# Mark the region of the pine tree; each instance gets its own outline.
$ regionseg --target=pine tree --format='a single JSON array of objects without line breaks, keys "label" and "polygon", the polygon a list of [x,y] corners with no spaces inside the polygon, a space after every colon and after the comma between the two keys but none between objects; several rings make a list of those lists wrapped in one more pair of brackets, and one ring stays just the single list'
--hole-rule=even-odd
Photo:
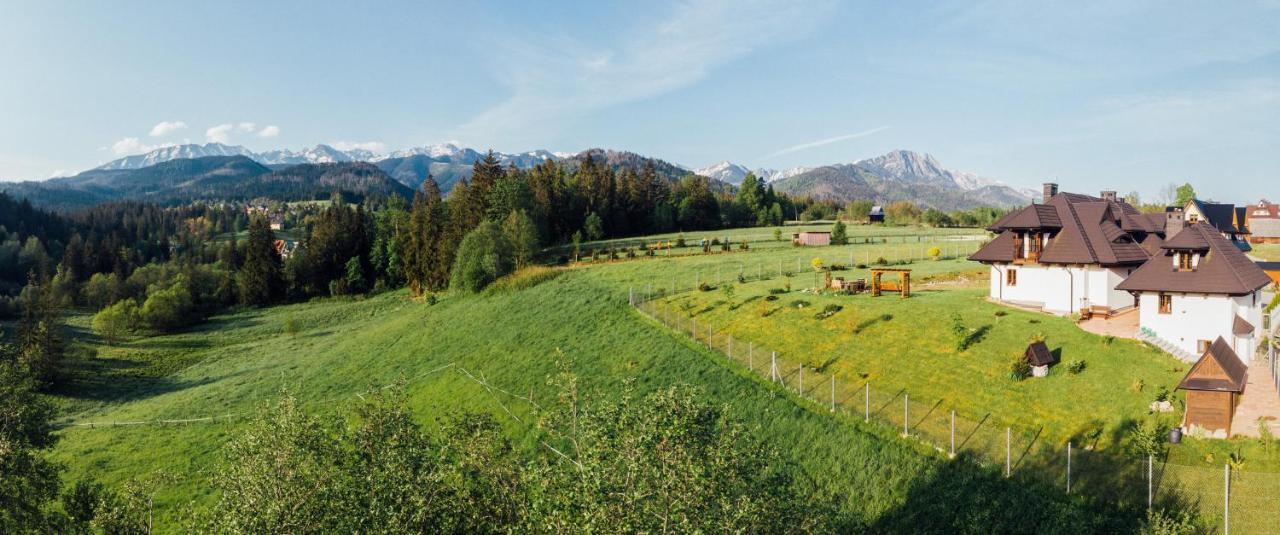
[{"label": "pine tree", "polygon": [[281,260],[275,248],[273,234],[265,217],[256,216],[251,219],[248,238],[244,253],[244,262],[239,274],[240,303],[255,306],[264,306],[275,302],[282,294],[283,282],[281,274]]},{"label": "pine tree", "polygon": [[21,363],[35,380],[45,385],[52,384],[56,378],[63,354],[63,346],[59,331],[60,321],[58,310],[47,278],[43,280],[37,278],[34,272],[28,274],[28,282],[21,295],[22,315],[18,326],[19,358]]}]

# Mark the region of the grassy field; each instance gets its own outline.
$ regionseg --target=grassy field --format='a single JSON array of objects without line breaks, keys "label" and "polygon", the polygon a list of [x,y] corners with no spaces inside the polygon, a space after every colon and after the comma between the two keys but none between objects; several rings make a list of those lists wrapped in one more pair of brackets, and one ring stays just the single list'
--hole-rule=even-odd
[{"label": "grassy field", "polygon": [[1280,261],[1280,244],[1256,244],[1252,246],[1253,250],[1250,254],[1255,257],[1267,261]]},{"label": "grassy field", "polygon": [[[785,309],[770,315],[763,330],[753,302],[731,310],[723,303],[698,314],[703,319],[723,318],[728,328],[793,346],[816,365],[886,385],[911,385],[924,402],[931,393],[968,414],[996,413],[1012,422],[1043,418],[1049,445],[1097,424],[1118,425],[1108,409],[1136,416],[1153,388],[1176,374],[1166,360],[1122,341],[1109,344],[1079,332],[1063,320],[1013,310],[1004,317],[960,281],[981,279],[980,267],[962,260],[917,261],[909,265],[919,280],[917,298],[820,297],[797,292],[814,277],[804,271],[815,256],[829,263],[847,262],[849,255],[911,254],[926,242],[814,248],[754,248],[746,252],[604,261],[560,270],[539,284],[515,282],[478,296],[445,296],[433,307],[397,291],[366,299],[335,299],[226,314],[184,333],[135,339],[117,347],[105,347],[86,332],[87,316],[73,316],[74,353],[84,356],[74,395],[59,398],[66,412],[55,456],[68,466],[68,481],[89,475],[110,482],[168,476],[157,488],[158,521],[166,531],[179,530],[181,512],[210,503],[208,476],[219,461],[218,448],[246,426],[245,419],[287,389],[312,411],[332,411],[368,388],[406,379],[410,405],[426,424],[462,410],[493,413],[526,455],[537,454],[536,412],[528,402],[482,386],[477,378],[510,392],[544,401],[554,395],[545,384],[559,359],[571,359],[584,384],[607,393],[633,378],[641,392],[686,382],[703,388],[708,399],[725,406],[778,448],[836,509],[842,530],[941,530],[940,522],[963,523],[973,532],[1069,519],[1131,524],[1134,512],[1116,513],[1126,505],[1086,495],[1067,496],[1036,478],[1002,479],[999,468],[946,460],[925,443],[899,440],[891,429],[796,401],[796,396],[626,306],[629,292],[736,280],[737,273],[793,271],[799,258],[800,273],[770,281],[736,284],[735,304],[791,280],[795,291],[776,302],[838,300],[849,305],[835,316],[815,323],[812,310]],[[1089,363],[1085,373],[1012,384],[1004,377],[1012,347],[1023,345],[1030,329],[1043,330],[1067,361],[1079,355]],[[948,353],[946,333],[952,306],[963,311],[970,328],[990,327],[982,341],[963,354],[937,357],[930,352]],[[698,311],[725,297],[717,291],[689,294],[675,299],[708,300]],[[885,351],[843,351],[844,344],[876,344]],[[880,314],[894,319],[870,323],[855,336],[849,329]],[[296,337],[283,332],[289,317],[301,326]],[[1130,388],[1139,376],[1146,382],[1142,393]],[[889,353],[905,356],[899,370]]]}]

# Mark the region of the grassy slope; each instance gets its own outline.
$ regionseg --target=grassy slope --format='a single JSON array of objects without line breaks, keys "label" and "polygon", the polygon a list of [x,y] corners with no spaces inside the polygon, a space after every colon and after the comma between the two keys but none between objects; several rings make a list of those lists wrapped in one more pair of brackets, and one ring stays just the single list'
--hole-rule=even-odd
[{"label": "grassy slope", "polygon": [[[638,261],[574,270],[530,289],[493,295],[444,298],[436,307],[410,301],[402,291],[358,301],[333,300],[221,316],[188,333],[138,339],[120,348],[100,348],[101,375],[79,399],[65,399],[72,423],[190,418],[226,414],[248,415],[287,388],[315,410],[331,410],[367,387],[409,378],[410,403],[424,422],[462,409],[495,413],[526,451],[534,451],[530,408],[522,402],[491,393],[459,372],[430,372],[452,362],[508,390],[546,400],[552,395],[544,383],[559,358],[571,357],[585,384],[607,391],[633,377],[641,390],[685,382],[703,386],[709,399],[728,406],[792,458],[835,503],[848,525],[885,529],[926,528],[918,514],[943,522],[964,522],[977,532],[994,525],[1024,525],[1023,518],[1037,514],[1014,504],[1026,491],[965,463],[947,463],[916,445],[892,439],[884,430],[797,406],[779,391],[651,322],[625,305],[625,288],[645,284],[656,274],[691,278],[693,273],[746,258],[737,254],[683,259]],[[68,480],[91,474],[111,482],[167,471],[180,477],[157,494],[160,522],[171,529],[190,500],[208,505],[207,472],[218,462],[217,450],[244,425],[242,418],[201,423],[118,427],[72,427],[64,431],[55,455],[69,466]],[[296,339],[282,334],[284,320],[292,315],[302,328]],[[939,271],[971,268],[960,262],[934,262]]]}]

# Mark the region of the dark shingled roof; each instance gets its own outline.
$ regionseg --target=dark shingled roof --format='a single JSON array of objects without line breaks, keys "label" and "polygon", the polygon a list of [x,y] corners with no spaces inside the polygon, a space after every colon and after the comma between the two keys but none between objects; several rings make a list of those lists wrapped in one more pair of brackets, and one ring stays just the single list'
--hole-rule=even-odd
[{"label": "dark shingled roof", "polygon": [[1057,362],[1057,358],[1049,349],[1044,341],[1037,341],[1032,343],[1028,346],[1024,355],[1028,363],[1032,366],[1044,366],[1053,364]]},{"label": "dark shingled roof", "polygon": [[1248,215],[1247,208],[1243,206],[1235,207],[1236,224],[1237,230],[1241,233],[1249,234],[1248,223]]},{"label": "dark shingled roof", "polygon": [[[1247,368],[1223,338],[1219,336],[1208,350],[1192,367],[1177,388],[1186,390],[1242,392],[1246,383]],[[1226,376],[1225,378],[1218,376],[1215,367],[1221,370]]]},{"label": "dark shingled roof", "polygon": [[[1177,235],[1169,239],[1166,244],[1204,241],[1209,246],[1193,271],[1178,271],[1171,258],[1174,250],[1156,256],[1133,272],[1129,277],[1117,286],[1118,291],[1137,291],[1177,292],[1207,294],[1247,295],[1272,283],[1270,277],[1232,243],[1206,222],[1201,222],[1194,224],[1189,224]],[[1188,233],[1194,233],[1199,237],[1183,237]]]},{"label": "dark shingled roof", "polygon": [[1006,215],[987,229],[1001,234],[969,258],[981,262],[1012,262],[1014,258],[1012,231],[1035,229],[1044,229],[1054,234],[1041,253],[1038,261],[1045,264],[1079,264],[1130,265],[1143,263],[1152,256],[1159,243],[1148,240],[1150,235],[1163,232],[1164,220],[1146,217],[1129,204],[1085,195],[1064,192],[1053,196],[1044,204],[1034,204]]},{"label": "dark shingled roof", "polygon": [[1239,336],[1252,335],[1255,329],[1253,325],[1243,318],[1238,315],[1234,317],[1233,330],[1233,334]]},{"label": "dark shingled roof", "polygon": [[1166,249],[1201,251],[1209,250],[1209,243],[1202,232],[1179,232],[1178,234],[1165,241],[1161,248]]},{"label": "dark shingled roof", "polygon": [[1235,207],[1231,204],[1216,203],[1201,201],[1197,199],[1192,201],[1199,209],[1209,223],[1222,232],[1229,233],[1238,233],[1242,232],[1233,224],[1233,217],[1235,214]]}]

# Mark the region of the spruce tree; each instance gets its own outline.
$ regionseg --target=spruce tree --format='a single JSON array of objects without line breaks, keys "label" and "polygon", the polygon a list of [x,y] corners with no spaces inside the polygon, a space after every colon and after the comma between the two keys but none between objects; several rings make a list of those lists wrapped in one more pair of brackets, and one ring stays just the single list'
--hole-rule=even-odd
[{"label": "spruce tree", "polygon": [[244,251],[244,262],[239,273],[239,286],[240,302],[245,305],[264,306],[275,302],[282,293],[281,260],[275,248],[273,234],[265,218],[261,216],[254,216],[250,222],[248,239]]}]

